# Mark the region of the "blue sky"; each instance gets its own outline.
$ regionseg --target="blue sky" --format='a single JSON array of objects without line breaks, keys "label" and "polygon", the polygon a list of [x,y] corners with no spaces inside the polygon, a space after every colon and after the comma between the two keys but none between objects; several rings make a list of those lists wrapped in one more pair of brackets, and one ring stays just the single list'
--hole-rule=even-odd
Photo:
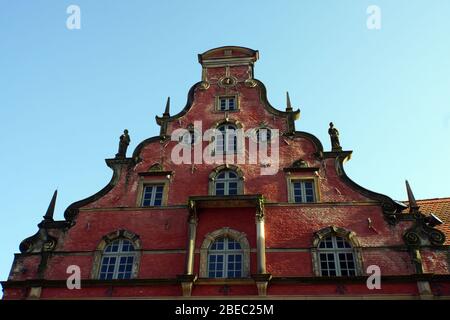
[{"label": "blue sky", "polygon": [[[260,50],[260,58],[255,67],[255,76],[266,84],[271,104],[281,109],[285,108],[285,90],[289,91],[293,105],[301,109],[302,115],[296,126],[298,130],[313,133],[329,150],[328,123],[332,120],[340,131],[343,148],[355,151],[352,158],[346,165],[347,174],[357,183],[400,200],[406,199],[404,180],[409,180],[417,198],[450,197],[449,174],[450,144],[450,19],[450,0],[386,1],[382,0],[302,1],[84,1],[1,1],[0,5],[0,163],[2,170],[0,189],[0,280],[6,279],[21,240],[35,233],[55,188],[59,190],[55,219],[62,219],[65,208],[71,203],[97,192],[109,181],[112,173],[102,159],[113,157],[117,150],[118,138],[124,128],[128,128],[132,139],[129,152],[142,140],[160,132],[153,116],[162,114],[167,96],[171,96],[173,113],[184,107],[189,87],[200,79],[201,71],[196,55],[217,46],[238,45]],[[71,3],[81,7],[81,30],[66,29],[67,8]],[[378,5],[383,16],[380,30],[367,30],[367,6]]]}]

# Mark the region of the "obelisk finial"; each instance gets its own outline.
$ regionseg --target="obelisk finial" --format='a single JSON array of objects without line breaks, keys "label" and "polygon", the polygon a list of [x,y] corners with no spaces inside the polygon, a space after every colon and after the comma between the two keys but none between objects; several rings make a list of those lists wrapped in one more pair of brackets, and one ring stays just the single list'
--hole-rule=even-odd
[{"label": "obelisk finial", "polygon": [[293,110],[291,104],[290,97],[288,92],[286,92],[286,112],[292,112]]},{"label": "obelisk finial", "polygon": [[418,206],[411,188],[408,181],[406,179],[406,186],[408,198],[408,202],[410,209],[410,213],[414,213],[418,212],[419,208],[419,206]]},{"label": "obelisk finial", "polygon": [[56,203],[57,195],[57,190],[55,190],[53,195],[46,213],[43,217],[45,221],[53,221],[53,217]]},{"label": "obelisk finial", "polygon": [[170,115],[170,97],[168,97],[167,100],[165,110],[163,116],[165,117],[169,117]]}]

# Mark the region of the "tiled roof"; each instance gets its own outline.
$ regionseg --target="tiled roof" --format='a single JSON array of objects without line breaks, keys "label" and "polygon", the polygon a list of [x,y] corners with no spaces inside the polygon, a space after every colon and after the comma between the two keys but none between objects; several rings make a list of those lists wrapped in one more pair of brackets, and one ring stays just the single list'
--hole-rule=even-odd
[{"label": "tiled roof", "polygon": [[[419,210],[424,214],[428,215],[432,213],[442,220],[444,223],[436,228],[440,230],[446,235],[446,240],[445,244],[450,244],[450,197],[446,198],[441,198],[418,200],[416,202],[420,208]],[[409,208],[404,210],[405,213],[409,212]],[[408,205],[407,201],[403,202]]]}]

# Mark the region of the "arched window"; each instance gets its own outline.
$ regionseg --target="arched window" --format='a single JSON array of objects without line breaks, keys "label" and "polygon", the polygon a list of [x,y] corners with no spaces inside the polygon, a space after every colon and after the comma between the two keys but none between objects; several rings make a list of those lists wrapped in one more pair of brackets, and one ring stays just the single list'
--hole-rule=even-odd
[{"label": "arched window", "polygon": [[236,127],[231,124],[223,124],[217,127],[217,132],[215,136],[215,150],[217,154],[229,154],[237,152],[237,140]]},{"label": "arched window", "polygon": [[193,126],[190,126],[184,134],[179,138],[180,142],[184,144],[185,145],[191,145],[191,146],[199,142],[201,137],[197,130],[194,130]]},{"label": "arched window", "polygon": [[215,181],[215,195],[236,195],[240,193],[240,189],[239,186],[240,180],[236,172],[232,170],[223,170],[216,176]]},{"label": "arched window", "polygon": [[107,280],[136,278],[138,273],[141,245],[139,236],[132,232],[127,230],[117,230],[104,236],[100,242],[95,252],[94,256],[93,267],[91,273],[91,278],[96,279]]},{"label": "arched window", "polygon": [[208,278],[240,278],[243,274],[243,251],[239,242],[229,237],[221,237],[214,241],[209,248],[208,253]]},{"label": "arched window", "polygon": [[133,267],[135,256],[135,249],[131,241],[124,239],[119,239],[112,242],[104,249],[102,257],[100,270],[99,277],[101,280],[122,279],[130,279],[132,276]]},{"label": "arched window", "polygon": [[272,137],[272,132],[269,128],[264,127],[256,129],[256,136],[257,142],[265,142],[269,143],[271,141]]},{"label": "arched window", "polygon": [[225,227],[206,234],[200,250],[200,254],[199,277],[204,278],[245,278],[249,276],[250,272],[250,246],[245,233],[226,227]]},{"label": "arched window", "polygon": [[342,228],[332,226],[321,230],[315,233],[313,244],[314,247],[312,251],[313,257],[313,265],[317,276],[356,276],[362,274],[362,257],[355,233]]},{"label": "arched window", "polygon": [[208,193],[210,195],[226,196],[229,195],[239,195],[244,193],[244,175],[242,171],[239,167],[233,165],[227,164],[216,167],[213,169],[209,176]]},{"label": "arched window", "polygon": [[320,242],[318,250],[319,252],[320,266],[321,276],[356,276],[356,264],[352,246],[342,237],[332,235],[325,238]]}]

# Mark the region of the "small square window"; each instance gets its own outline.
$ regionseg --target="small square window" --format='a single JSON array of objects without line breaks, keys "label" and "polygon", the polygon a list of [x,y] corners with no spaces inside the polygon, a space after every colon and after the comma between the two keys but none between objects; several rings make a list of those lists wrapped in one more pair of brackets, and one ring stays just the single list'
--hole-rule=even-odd
[{"label": "small square window", "polygon": [[236,97],[234,96],[232,97],[219,97],[218,106],[218,110],[223,111],[232,111],[237,110]]},{"label": "small square window", "polygon": [[291,181],[291,198],[293,202],[298,203],[312,203],[316,201],[316,199],[314,187],[314,181],[312,180],[294,180],[296,181]]},{"label": "small square window", "polygon": [[162,204],[164,186],[162,185],[145,185],[144,188],[142,200],[142,206],[146,207],[147,206],[161,206]]}]

